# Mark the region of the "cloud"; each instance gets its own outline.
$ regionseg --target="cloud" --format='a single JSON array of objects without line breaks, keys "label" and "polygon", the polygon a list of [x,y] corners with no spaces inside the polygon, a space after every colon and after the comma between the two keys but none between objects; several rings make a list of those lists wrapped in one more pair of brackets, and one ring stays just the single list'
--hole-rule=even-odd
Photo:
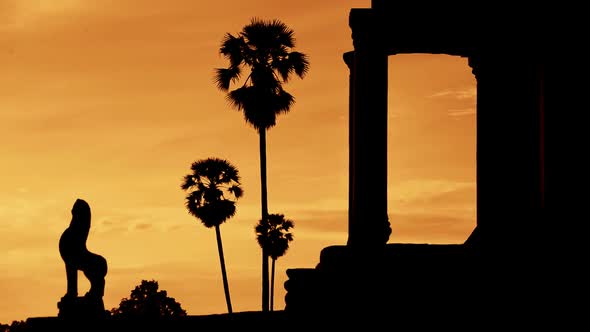
[{"label": "cloud", "polygon": [[[40,229],[45,233],[51,233],[58,230],[63,224],[67,225],[71,216],[69,211],[70,207],[64,209],[59,203],[58,199],[48,198],[43,198],[35,192],[31,193],[19,193],[16,195],[0,196],[2,202],[0,205],[0,218],[3,222],[1,227],[5,234],[21,234],[26,237],[30,234],[41,234]],[[9,236],[5,236],[4,240],[10,242],[14,240]]]},{"label": "cloud", "polygon": [[143,230],[150,229],[153,225],[150,223],[139,223],[135,225],[135,229],[139,230]]},{"label": "cloud", "polygon": [[447,98],[463,100],[470,99],[475,99],[477,95],[476,88],[472,88],[456,89],[449,89],[438,92],[427,97],[431,98]]},{"label": "cloud", "polygon": [[431,202],[435,198],[439,198],[443,195],[449,195],[453,193],[475,191],[476,183],[471,181],[457,181],[441,179],[411,179],[396,184],[391,188],[390,192],[394,193],[394,200],[400,203],[405,204],[414,202],[418,202],[422,203],[427,202]]},{"label": "cloud", "polygon": [[[476,223],[475,206],[461,198],[467,189],[456,189],[458,190],[433,194],[421,202],[416,201],[412,204],[401,207],[390,207],[389,219],[391,224],[392,232],[389,243],[463,243],[471,233]],[[344,243],[348,237],[348,212],[344,210],[325,211],[313,210],[304,210],[291,213],[298,218],[293,217],[295,224],[294,233],[296,241],[305,241],[331,240],[333,244]]]},{"label": "cloud", "polygon": [[448,115],[452,117],[456,117],[471,116],[476,114],[476,109],[474,108],[465,108],[461,109],[449,109],[448,111]]},{"label": "cloud", "polygon": [[475,227],[476,219],[476,183],[472,181],[458,181],[439,179],[413,179],[396,184],[395,189],[391,191],[396,196],[390,197],[389,214],[392,231],[390,242],[422,243],[463,243]]},{"label": "cloud", "polygon": [[185,224],[181,221],[176,221],[175,216],[184,215],[184,211],[175,207],[155,207],[152,206],[148,207],[112,208],[102,213],[102,215],[94,217],[96,227],[94,228],[97,233],[111,233],[132,232],[138,230],[152,230],[158,232],[169,231]]},{"label": "cloud", "polygon": [[[397,183],[389,190],[388,209],[392,222],[401,223],[403,232],[409,231],[408,237],[415,231],[411,225],[419,224],[435,230],[434,225],[440,225],[442,230],[445,224],[454,225],[457,220],[459,225],[458,235],[453,238],[462,236],[469,231],[475,217],[475,201],[476,183],[471,181],[459,181],[440,179],[414,179]],[[303,203],[297,205],[283,206],[286,215],[295,222],[294,234],[298,235],[323,237],[335,235],[346,239],[348,230],[348,201],[339,201],[328,204],[316,202],[316,204]],[[428,234],[425,228],[421,234]],[[426,225],[421,221],[415,220],[426,220]],[[431,238],[436,239],[438,234]],[[311,207],[306,209],[301,206]]]},{"label": "cloud", "polygon": [[475,228],[476,222],[474,218],[468,218],[442,214],[432,213],[428,210],[421,213],[414,213],[410,214],[398,213],[392,213],[390,217],[392,232],[389,242],[392,243],[463,243]]},{"label": "cloud", "polygon": [[73,15],[77,14],[83,9],[82,2],[75,0],[45,1],[33,1],[3,0],[0,4],[0,20],[1,18],[0,29],[19,29],[43,22],[48,19],[52,19],[56,17],[62,17],[66,15]]},{"label": "cloud", "polygon": [[304,229],[309,231],[330,232],[346,232],[348,228],[348,210],[332,210],[328,211],[324,210],[301,210],[294,213],[297,218],[293,217],[293,220],[297,229]]}]

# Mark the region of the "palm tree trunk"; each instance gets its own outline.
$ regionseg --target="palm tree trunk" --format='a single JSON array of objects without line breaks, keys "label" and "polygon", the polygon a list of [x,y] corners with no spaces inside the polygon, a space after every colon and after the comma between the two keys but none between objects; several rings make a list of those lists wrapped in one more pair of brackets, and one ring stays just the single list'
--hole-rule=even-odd
[{"label": "palm tree trunk", "polygon": [[[265,221],[268,219],[267,185],[266,160],[266,128],[259,128],[260,146],[260,163],[261,185],[261,200],[262,220]],[[262,248],[262,311],[269,311],[269,270],[268,261],[269,257],[264,248]]]},{"label": "palm tree trunk", "polygon": [[221,236],[220,229],[219,225],[216,225],[215,228],[217,241],[218,249],[220,260],[222,275],[224,289],[226,302],[227,303],[228,313],[232,314],[232,308],[229,288],[227,276],[225,265],[223,250]]},{"label": "palm tree trunk", "polygon": [[272,261],[271,274],[271,278],[270,297],[270,311],[274,311],[274,291],[275,271],[275,265],[276,259],[273,258]]}]

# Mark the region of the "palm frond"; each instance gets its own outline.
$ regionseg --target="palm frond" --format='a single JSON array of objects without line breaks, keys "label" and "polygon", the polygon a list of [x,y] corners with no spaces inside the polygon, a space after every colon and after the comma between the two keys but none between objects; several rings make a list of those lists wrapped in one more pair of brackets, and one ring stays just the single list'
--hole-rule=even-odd
[{"label": "palm frond", "polygon": [[240,181],[240,177],[238,174],[237,168],[236,168],[228,162],[226,160],[226,162],[221,170],[220,174],[219,183],[222,184],[228,184],[234,182],[235,182],[238,186]]},{"label": "palm frond", "polygon": [[188,174],[183,177],[182,185],[181,183],[181,189],[186,190],[187,190],[196,185],[196,183],[192,174]]},{"label": "palm frond", "polygon": [[214,80],[217,88],[223,91],[228,91],[231,83],[237,82],[240,78],[241,71],[239,66],[231,66],[228,68],[215,68],[215,75]]},{"label": "palm frond", "polygon": [[274,97],[272,101],[273,102],[272,107],[278,113],[287,113],[295,102],[295,100],[293,96],[289,93],[281,88],[277,94]]},{"label": "palm frond", "polygon": [[199,177],[195,187],[196,187],[196,190],[193,190],[199,192],[200,196],[204,196],[206,191],[208,190],[208,186],[203,182],[201,177]]},{"label": "palm frond", "polygon": [[271,21],[258,18],[253,18],[249,24],[244,27],[241,33],[249,46],[267,52],[285,46],[290,48],[294,46],[294,32],[284,23],[276,19]]},{"label": "palm frond", "polygon": [[235,215],[236,208],[235,207],[235,202],[227,200],[220,200],[216,201],[208,202],[198,208],[195,212],[195,216],[201,220],[205,226],[209,228],[211,227],[218,226],[227,220]]},{"label": "palm frond", "polygon": [[243,195],[243,189],[240,187],[236,185],[229,187],[228,190],[230,192],[237,198],[241,198]]},{"label": "palm frond", "polygon": [[206,164],[206,160],[197,160],[191,164],[191,170],[192,170],[194,175],[201,175]]},{"label": "palm frond", "polygon": [[253,87],[249,86],[244,86],[231,91],[226,95],[226,98],[230,103],[232,107],[236,108],[241,111],[249,107],[253,100]]},{"label": "palm frond", "polygon": [[276,114],[263,99],[258,99],[259,102],[249,107],[244,109],[244,117],[247,123],[251,124],[256,130],[267,129],[273,127],[276,123]]},{"label": "palm frond", "polygon": [[222,41],[222,44],[219,51],[225,57],[230,60],[230,65],[233,67],[239,67],[244,60],[243,54],[242,53],[245,46],[246,48],[246,43],[242,37],[236,37],[227,32]]},{"label": "palm frond", "polygon": [[250,23],[243,27],[242,31],[240,34],[245,40],[248,46],[259,50],[264,48],[265,42],[266,44],[268,39],[269,33],[266,21],[257,17],[251,19]]},{"label": "palm frond", "polygon": [[276,240],[268,251],[271,258],[275,260],[284,255],[287,251],[289,247],[288,240],[284,238],[280,238]]},{"label": "palm frond", "polygon": [[284,221],[284,215],[282,214],[269,214],[267,219],[272,228],[276,228],[279,225]]},{"label": "palm frond", "polygon": [[227,99],[233,107],[241,111],[243,111],[244,119],[257,130],[264,128],[268,128],[274,125],[276,117],[268,101],[272,96],[272,91],[256,86],[245,86],[232,91],[227,94]]},{"label": "palm frond", "polygon": [[269,26],[273,31],[276,36],[277,42],[278,44],[292,49],[295,45],[294,31],[288,27],[285,23],[277,19],[275,19],[269,23]]},{"label": "palm frond", "polygon": [[280,227],[283,231],[287,231],[292,228],[294,227],[294,225],[293,221],[289,220],[290,219],[286,219],[281,223]]},{"label": "palm frond", "polygon": [[286,61],[288,64],[300,78],[303,78],[307,73],[309,69],[309,61],[308,56],[300,52],[292,51],[294,52],[290,52],[286,59]]},{"label": "palm frond", "polygon": [[218,201],[223,199],[223,191],[219,189],[216,185],[217,184],[214,184],[210,186],[204,191],[204,193],[203,197],[205,201],[210,203],[213,202]]},{"label": "palm frond", "polygon": [[291,75],[294,71],[294,68],[290,62],[288,57],[277,57],[277,58],[273,60],[272,66],[279,74],[280,75],[283,82],[286,83],[288,82]]},{"label": "palm frond", "polygon": [[251,77],[252,85],[258,89],[263,90],[268,90],[270,91],[278,89],[280,86],[280,81],[278,81],[271,67],[263,66],[255,66],[252,70]]},{"label": "palm frond", "polygon": [[197,217],[199,207],[201,206],[202,197],[202,193],[201,193],[197,191],[194,191],[189,193],[186,197],[185,204],[189,213],[194,216]]}]

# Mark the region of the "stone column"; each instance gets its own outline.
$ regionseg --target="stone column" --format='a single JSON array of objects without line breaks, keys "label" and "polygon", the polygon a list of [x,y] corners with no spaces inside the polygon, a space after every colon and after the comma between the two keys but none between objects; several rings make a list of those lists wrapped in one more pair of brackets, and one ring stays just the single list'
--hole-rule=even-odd
[{"label": "stone column", "polygon": [[384,245],[389,238],[390,230],[387,211],[387,106],[388,68],[388,55],[379,38],[379,29],[372,11],[363,9],[352,9],[350,16],[350,24],[355,49],[353,54],[348,54],[345,60],[351,70],[350,87],[349,161],[349,232],[348,245],[352,247],[371,247]]},{"label": "stone column", "polygon": [[349,69],[349,107],[348,111],[349,115],[349,135],[348,139],[349,151],[349,170],[348,174],[349,178],[348,205],[348,219],[349,239],[350,237],[351,229],[355,228],[353,220],[355,205],[353,202],[353,188],[355,188],[354,181],[354,173],[353,150],[352,148],[354,143],[353,136],[354,138],[353,130],[354,112],[353,114],[354,104],[354,84],[355,80],[354,69],[354,51],[350,51],[343,54],[343,59]]},{"label": "stone column", "polygon": [[496,251],[510,250],[516,246],[532,248],[543,225],[544,191],[544,160],[543,85],[541,65],[536,58],[517,51],[507,54],[492,50],[480,50],[480,53],[470,57],[469,61],[477,80],[477,228],[467,242],[485,249]]}]

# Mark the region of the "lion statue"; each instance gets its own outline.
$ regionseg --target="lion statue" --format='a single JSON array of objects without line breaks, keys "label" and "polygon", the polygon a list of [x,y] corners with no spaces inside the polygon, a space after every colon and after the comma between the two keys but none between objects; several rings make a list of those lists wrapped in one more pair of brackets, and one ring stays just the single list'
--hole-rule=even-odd
[{"label": "lion statue", "polygon": [[89,233],[91,222],[91,212],[89,204],[85,201],[78,198],[75,202],[71,211],[72,217],[69,227],[62,233],[59,243],[59,252],[65,264],[67,280],[67,291],[64,298],[76,298],[78,295],[78,271],[81,270],[89,281],[91,286],[85,297],[102,301],[105,285],[105,277],[107,273],[107,262],[105,258],[88,250],[86,244]]}]

